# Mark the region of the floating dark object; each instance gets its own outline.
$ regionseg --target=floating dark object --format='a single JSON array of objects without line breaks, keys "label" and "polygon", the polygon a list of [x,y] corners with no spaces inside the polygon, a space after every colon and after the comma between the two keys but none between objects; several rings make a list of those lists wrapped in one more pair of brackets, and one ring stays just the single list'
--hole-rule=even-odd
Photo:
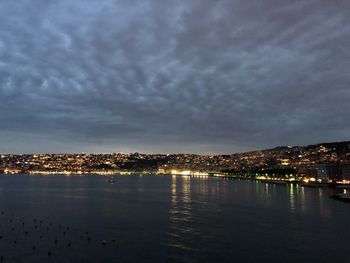
[{"label": "floating dark object", "polygon": [[88,236],[87,241],[91,241],[90,236],[89,238]]},{"label": "floating dark object", "polygon": [[49,256],[53,255],[52,254],[49,250],[48,255]]},{"label": "floating dark object", "polygon": [[106,240],[102,240],[102,244],[104,247],[107,243],[107,241]]},{"label": "floating dark object", "polygon": [[17,244],[17,242],[18,241],[14,240],[14,244]]},{"label": "floating dark object", "polygon": [[25,231],[25,235],[28,235],[28,233],[29,232]]}]

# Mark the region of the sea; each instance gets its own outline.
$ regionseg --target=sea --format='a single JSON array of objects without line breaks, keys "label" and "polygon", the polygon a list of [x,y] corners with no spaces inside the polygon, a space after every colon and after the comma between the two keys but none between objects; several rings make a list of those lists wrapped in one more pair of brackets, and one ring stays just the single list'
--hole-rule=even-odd
[{"label": "sea", "polygon": [[117,175],[112,177],[87,175],[77,176],[49,175],[0,175],[0,262],[174,262],[350,262],[350,204],[328,198],[336,190],[327,188],[308,188],[293,184],[283,185],[200,176],[196,177],[164,175]]}]

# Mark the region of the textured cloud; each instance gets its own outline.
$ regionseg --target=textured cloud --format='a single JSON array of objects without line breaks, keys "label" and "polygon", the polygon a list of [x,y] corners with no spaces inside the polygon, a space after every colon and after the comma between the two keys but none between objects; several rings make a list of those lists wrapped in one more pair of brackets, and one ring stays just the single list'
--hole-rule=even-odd
[{"label": "textured cloud", "polygon": [[107,151],[180,152],[233,152],[286,144],[303,144],[316,142],[349,139],[350,59],[350,2],[346,0],[323,1],[239,0],[181,0],[177,1],[83,0],[67,1],[29,0],[5,1],[0,4],[0,120],[0,151],[8,152]]}]

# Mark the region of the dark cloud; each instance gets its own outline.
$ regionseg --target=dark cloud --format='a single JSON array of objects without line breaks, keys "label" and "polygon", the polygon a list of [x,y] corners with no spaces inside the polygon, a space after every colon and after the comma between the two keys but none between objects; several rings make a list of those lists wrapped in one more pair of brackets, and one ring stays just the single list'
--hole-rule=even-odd
[{"label": "dark cloud", "polygon": [[289,144],[304,144],[317,142],[349,139],[350,55],[348,48],[350,44],[350,2],[346,0],[323,1],[239,0],[185,0],[181,1],[109,0],[99,1],[85,0],[67,1],[30,0],[6,1],[0,3],[0,152],[75,152],[84,151],[111,152],[115,151],[224,153]]}]

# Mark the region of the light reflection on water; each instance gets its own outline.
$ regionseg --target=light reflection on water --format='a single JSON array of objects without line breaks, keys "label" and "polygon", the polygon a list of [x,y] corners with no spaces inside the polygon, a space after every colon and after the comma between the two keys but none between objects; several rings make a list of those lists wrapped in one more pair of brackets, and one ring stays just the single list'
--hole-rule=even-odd
[{"label": "light reflection on water", "polygon": [[169,236],[167,245],[173,247],[183,250],[191,250],[192,248],[186,245],[189,242],[185,242],[184,238],[187,238],[189,235],[194,233],[192,216],[191,197],[191,178],[188,176],[178,176],[172,175],[171,196],[171,203],[169,216],[170,223]]}]

